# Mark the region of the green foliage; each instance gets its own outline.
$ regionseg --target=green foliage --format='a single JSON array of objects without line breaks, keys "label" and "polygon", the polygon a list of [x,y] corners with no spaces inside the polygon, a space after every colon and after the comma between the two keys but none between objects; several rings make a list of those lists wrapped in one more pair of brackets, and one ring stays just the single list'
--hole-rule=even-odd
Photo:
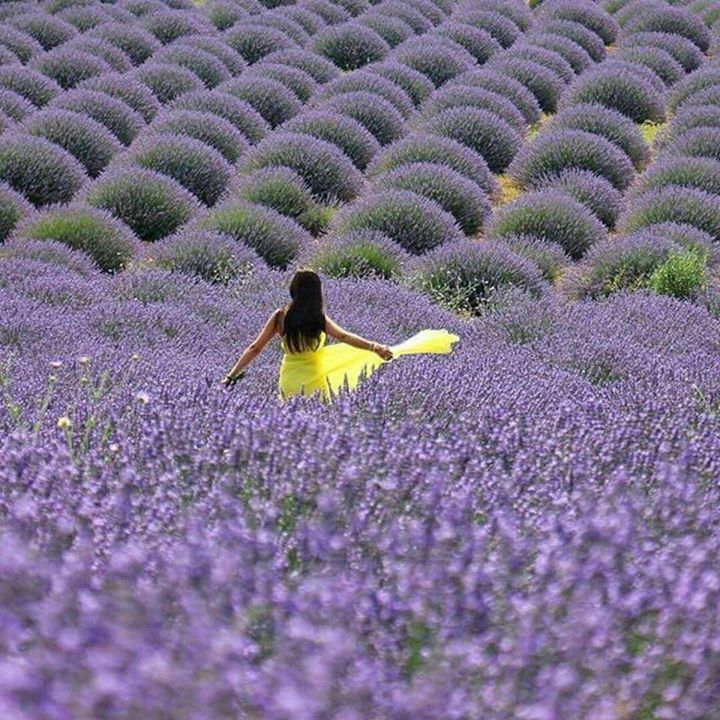
[{"label": "green foliage", "polygon": [[650,277],[648,283],[649,288],[660,294],[669,295],[681,299],[694,298],[704,286],[706,281],[706,257],[700,252],[694,249],[690,249],[680,252],[672,251],[663,264],[656,268]]}]

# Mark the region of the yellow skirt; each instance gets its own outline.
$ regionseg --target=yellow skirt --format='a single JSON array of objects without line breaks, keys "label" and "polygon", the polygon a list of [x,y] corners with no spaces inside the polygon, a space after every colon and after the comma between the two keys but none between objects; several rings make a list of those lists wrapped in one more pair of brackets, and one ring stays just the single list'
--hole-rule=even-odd
[{"label": "yellow skirt", "polygon": [[[363,376],[367,377],[379,367],[387,362],[374,352],[357,348],[343,343],[327,345],[322,344],[317,350],[311,350],[298,353],[290,353],[285,348],[279,374],[279,401],[298,395],[310,396],[319,392],[321,400],[328,401],[339,391],[345,387],[353,390],[357,387]],[[395,358],[404,355],[430,353],[450,353],[454,342],[459,340],[458,336],[445,330],[427,329],[419,332],[400,344],[390,346]],[[325,339],[324,334],[321,338],[323,344]]]}]

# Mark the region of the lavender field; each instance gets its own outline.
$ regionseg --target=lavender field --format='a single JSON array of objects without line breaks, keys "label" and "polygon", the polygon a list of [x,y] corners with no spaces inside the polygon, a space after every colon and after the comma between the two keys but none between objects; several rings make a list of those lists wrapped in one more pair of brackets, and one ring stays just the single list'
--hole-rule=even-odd
[{"label": "lavender field", "polygon": [[[719,720],[720,712],[720,60],[720,0],[544,0],[204,0],[20,0],[0,3],[0,720]],[[321,272],[329,311],[346,329],[393,344],[424,328],[445,328],[461,337],[452,355],[403,357],[327,405],[313,399],[276,400],[280,347],[274,342],[231,392],[219,382],[274,309],[286,302],[288,281],[298,266]]]}]

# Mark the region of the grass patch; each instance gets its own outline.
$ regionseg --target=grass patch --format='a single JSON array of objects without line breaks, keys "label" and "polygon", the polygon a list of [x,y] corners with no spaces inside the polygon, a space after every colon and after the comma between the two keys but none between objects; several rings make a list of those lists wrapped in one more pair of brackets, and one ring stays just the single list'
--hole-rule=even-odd
[{"label": "grass patch", "polygon": [[518,198],[523,191],[523,190],[506,172],[497,177],[500,189],[500,193],[497,199],[496,205],[498,206],[506,204]]},{"label": "grass patch", "polygon": [[639,128],[644,138],[648,144],[652,146],[659,132],[665,127],[665,123],[657,123],[650,121],[646,121],[639,125]]}]

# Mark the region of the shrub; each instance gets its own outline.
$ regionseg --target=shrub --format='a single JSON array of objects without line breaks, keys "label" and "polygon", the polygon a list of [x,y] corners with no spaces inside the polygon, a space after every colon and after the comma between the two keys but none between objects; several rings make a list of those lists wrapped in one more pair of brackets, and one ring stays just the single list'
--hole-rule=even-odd
[{"label": "shrub", "polygon": [[514,252],[535,264],[539,269],[543,278],[551,282],[559,277],[563,269],[571,263],[571,259],[559,244],[531,236],[518,236],[511,235],[503,237],[502,242]]},{"label": "shrub", "polygon": [[333,25],[345,22],[350,20],[352,16],[343,8],[339,5],[325,0],[305,0],[302,4],[303,8],[311,11],[317,14],[329,25]]},{"label": "shrub", "polygon": [[403,136],[404,124],[402,116],[389,102],[370,92],[348,92],[333,97],[326,102],[326,108],[352,118],[361,123],[378,141],[381,145],[385,145]]},{"label": "shrub", "polygon": [[430,0],[406,0],[406,4],[419,12],[432,23],[432,25],[437,26],[444,22],[449,14],[444,11],[436,4]]},{"label": "shrub", "polygon": [[149,88],[157,98],[161,105],[168,103],[185,93],[203,89],[205,85],[194,73],[180,66],[168,63],[164,63],[153,60],[144,64],[136,70],[135,77]]},{"label": "shrub", "polygon": [[217,30],[222,31],[227,30],[240,20],[244,20],[249,17],[249,13],[238,5],[232,2],[224,2],[215,0],[215,1],[206,5],[206,10],[207,16],[210,21]]},{"label": "shrub", "polygon": [[619,31],[618,23],[613,17],[591,0],[547,0],[543,4],[540,12],[541,22],[547,19],[557,19],[577,22],[595,33],[608,45],[614,43]]},{"label": "shrub", "polygon": [[651,234],[635,233],[635,234],[603,241],[591,249],[582,263],[573,274],[569,276],[564,288],[571,296],[579,299],[584,297],[599,298],[623,290],[636,290],[648,287],[650,278],[655,270],[664,263],[675,246],[671,241]]},{"label": "shrub", "polygon": [[524,133],[526,129],[525,118],[512,102],[508,100],[498,93],[480,88],[460,85],[456,86],[447,86],[440,89],[423,105],[422,112],[427,117],[431,117],[440,113],[444,110],[456,108],[476,108],[490,112],[502,119],[518,133]]},{"label": "shrub", "polygon": [[110,73],[91,78],[80,83],[79,88],[95,91],[108,95],[121,101],[140,114],[145,122],[150,122],[160,109],[160,104],[155,96],[147,86],[134,78],[116,73]]},{"label": "shrub", "polygon": [[251,144],[257,142],[265,136],[270,129],[266,121],[253,107],[233,96],[215,91],[206,90],[182,95],[169,105],[171,109],[193,110],[212,113],[227,120],[245,136]]},{"label": "shrub", "polygon": [[342,278],[350,277],[363,278],[378,277],[389,280],[399,276],[410,257],[408,253],[382,233],[368,230],[359,230],[344,234],[338,237],[324,239],[315,249],[311,257],[304,263],[312,267],[317,271],[331,277]]},{"label": "shrub", "polygon": [[60,45],[76,35],[77,31],[73,26],[56,17],[41,12],[21,13],[10,20],[10,24],[17,29],[25,32],[37,40],[44,50],[48,51]]},{"label": "shrub", "polygon": [[435,89],[433,83],[422,73],[396,61],[390,60],[382,63],[368,66],[367,71],[385,78],[389,80],[405,91],[417,108]]},{"label": "shrub", "polygon": [[49,53],[36,57],[32,64],[33,68],[39,71],[56,82],[64,89],[72,88],[83,80],[103,73],[111,71],[111,67],[104,61],[90,54],[70,49],[59,48]]},{"label": "shrub", "polygon": [[368,175],[373,176],[406,165],[425,162],[442,164],[473,180],[487,195],[493,195],[498,191],[497,183],[486,162],[480,154],[453,140],[424,133],[416,133],[405,137],[387,148],[368,168]]},{"label": "shrub", "polygon": [[535,296],[542,295],[544,284],[539,270],[534,264],[516,253],[501,242],[462,240],[457,242],[449,243],[429,253],[416,261],[409,272],[409,283],[429,296],[432,300],[454,312],[480,315],[490,298],[500,289],[508,286],[518,288]]},{"label": "shrub", "polygon": [[564,83],[570,82],[574,77],[574,72],[572,67],[562,55],[555,51],[530,44],[525,42],[515,44],[508,54],[515,59],[531,61],[544,67],[555,75],[558,79]]},{"label": "shrub", "polygon": [[616,110],[637,123],[646,121],[661,122],[664,118],[664,109],[662,93],[636,72],[637,65],[616,61],[604,63],[587,71],[571,84],[564,96],[565,107],[583,103],[594,103]]},{"label": "shrub", "polygon": [[21,95],[10,90],[0,89],[0,111],[13,120],[20,121],[26,116],[35,111],[35,107],[31,102]]},{"label": "shrub", "polygon": [[543,24],[542,28],[543,32],[564,37],[576,43],[582,47],[595,62],[599,62],[605,58],[606,53],[603,41],[598,35],[581,24],[575,21],[556,19]]},{"label": "shrub", "polygon": [[538,179],[533,185],[538,189],[552,189],[561,191],[573,197],[587,207],[608,229],[613,227],[622,208],[622,194],[612,186],[608,180],[588,170],[569,169],[563,171],[558,174]]},{"label": "shrub", "polygon": [[374,10],[377,14],[398,18],[410,26],[415,34],[420,35],[426,33],[432,29],[433,25],[431,21],[417,9],[413,8],[407,3],[390,0],[389,1],[380,3]]},{"label": "shrub", "polygon": [[30,134],[45,138],[73,155],[84,167],[91,179],[98,176],[117,152],[121,152],[122,146],[112,133],[99,123],[76,112],[50,109],[34,114],[27,123],[27,130]]},{"label": "shrub", "polygon": [[294,94],[278,81],[262,77],[250,77],[245,74],[221,84],[218,90],[236,97],[252,106],[262,117],[273,128],[291,118],[301,110],[301,104]]},{"label": "shrub", "polygon": [[605,138],[623,150],[638,170],[642,169],[648,162],[650,158],[650,150],[640,130],[634,122],[619,112],[600,105],[586,103],[582,103],[566,109],[556,115],[547,126],[547,131],[557,128],[589,132]]},{"label": "shrub", "polygon": [[473,235],[481,229],[491,210],[488,196],[473,182],[456,171],[437,163],[411,163],[379,176],[377,183],[383,190],[408,190],[432,200],[453,216],[466,235]]},{"label": "shrub", "polygon": [[531,186],[544,176],[555,174],[571,168],[588,170],[607,179],[619,190],[624,190],[634,178],[633,164],[628,157],[620,148],[601,136],[578,130],[560,130],[542,134],[519,151],[510,168],[510,175],[523,186]]},{"label": "shrub", "polygon": [[589,248],[606,237],[606,229],[592,212],[581,203],[564,192],[553,190],[541,190],[522,195],[516,200],[497,209],[490,223],[488,236],[497,239],[512,235],[524,235],[536,237],[546,241],[558,243],[572,259],[577,259],[583,256]]},{"label": "shrub", "polygon": [[170,110],[157,118],[150,128],[155,133],[165,133],[173,135],[181,135],[196,139],[215,149],[230,163],[235,163],[239,157],[249,146],[244,136],[228,121],[223,118],[208,112],[184,110]]},{"label": "shrub", "polygon": [[277,81],[290,91],[302,102],[306,102],[316,92],[317,84],[310,74],[297,68],[277,63],[269,63],[265,61],[261,61],[245,74],[244,78],[265,78]]},{"label": "shrub", "polygon": [[714,86],[699,91],[689,96],[678,108],[678,110],[682,110],[693,107],[716,106],[720,106],[720,86]]},{"label": "shrub", "polygon": [[650,191],[638,196],[627,209],[620,223],[623,232],[633,232],[646,226],[667,222],[687,224],[704,231],[711,235],[715,241],[720,240],[720,199],[716,196],[698,189],[673,185]]},{"label": "shrub", "polygon": [[361,15],[369,9],[369,3],[365,0],[339,0],[338,4],[344,8],[351,16],[356,17]]},{"label": "shrub", "polygon": [[553,72],[537,62],[523,59],[516,59],[509,53],[491,62],[490,68],[500,74],[509,76],[517,80],[530,90],[538,101],[541,109],[549,113],[554,112],[557,106],[558,99],[564,87],[564,82]]},{"label": "shrub", "polygon": [[369,13],[359,18],[358,23],[369,28],[379,35],[387,44],[392,49],[414,34],[412,28],[405,22],[399,18],[373,13]]},{"label": "shrub", "polygon": [[712,236],[706,232],[687,224],[671,222],[663,222],[642,227],[644,232],[668,239],[681,248],[694,250],[706,256],[714,261],[718,253],[717,247],[714,243]]},{"label": "shrub", "polygon": [[0,183],[0,242],[4,242],[14,229],[20,220],[32,212],[33,207],[23,196],[8,185],[4,183]]},{"label": "shrub", "polygon": [[199,78],[206,87],[213,88],[232,76],[223,63],[213,55],[199,48],[174,43],[162,49],[155,54],[153,61],[179,66],[189,71]]},{"label": "shrub", "polygon": [[71,155],[61,148],[46,139],[27,134],[5,132],[0,138],[0,179],[27,198],[34,206],[41,206],[59,202],[68,202],[81,186],[87,177],[81,164]]},{"label": "shrub", "polygon": [[453,15],[453,19],[484,30],[490,33],[498,42],[504,48],[508,48],[516,41],[521,34],[520,30],[514,22],[504,15],[496,12],[471,9],[466,6],[466,9],[459,9]]},{"label": "shrub", "polygon": [[201,207],[193,195],[174,180],[159,173],[134,167],[122,167],[111,173],[106,173],[89,188],[86,199],[90,205],[107,210],[130,227],[141,240],[154,241],[162,238],[172,233],[191,218]]},{"label": "shrub", "polygon": [[516,80],[487,68],[484,68],[461,74],[449,83],[447,87],[462,86],[476,87],[501,94],[513,103],[523,115],[528,124],[537,123],[541,117],[541,111],[537,99],[525,86]]},{"label": "shrub", "polygon": [[680,299],[689,299],[697,297],[706,284],[706,262],[703,256],[692,250],[686,250],[681,252],[672,251],[664,262],[654,270],[648,282],[649,288],[660,294],[667,295]]},{"label": "shrub", "polygon": [[62,88],[53,80],[37,71],[18,65],[7,65],[0,67],[0,87],[4,88],[20,95],[37,107],[43,107],[62,92]]},{"label": "shrub", "polygon": [[313,77],[317,83],[323,84],[339,76],[339,69],[329,61],[305,50],[297,49],[287,49],[273,52],[266,56],[264,61],[268,63],[277,63],[291,66],[303,70]]},{"label": "shrub", "polygon": [[268,27],[279,30],[296,42],[299,46],[304,46],[309,42],[310,38],[308,34],[301,25],[285,15],[283,10],[276,10],[270,13],[263,13],[251,19],[255,25]]},{"label": "shrub", "polygon": [[433,83],[437,87],[473,66],[476,61],[465,49],[449,40],[442,41],[423,38],[412,38],[401,44],[395,51],[395,56],[398,61],[426,75]]},{"label": "shrub", "polygon": [[230,73],[233,76],[241,73],[247,68],[247,64],[239,53],[238,53],[225,42],[221,39],[209,36],[192,36],[183,38],[182,45],[184,47],[196,48],[212,55],[222,62]]},{"label": "shrub", "polygon": [[625,26],[625,30],[628,34],[648,31],[674,34],[688,39],[704,52],[708,51],[710,44],[710,33],[702,22],[684,9],[671,7],[663,4],[657,7],[645,9],[634,16]]},{"label": "shrub", "polygon": [[389,190],[365,198],[342,213],[339,222],[339,228],[341,232],[360,230],[374,230],[382,233],[409,252],[415,254],[421,254],[432,248],[449,240],[460,239],[461,232],[452,215],[443,210],[438,204],[413,192],[401,190]]},{"label": "shrub", "polygon": [[687,99],[704,90],[720,87],[720,67],[711,65],[703,67],[687,76],[686,78],[675,86],[671,95],[668,101],[668,107],[672,112],[684,104]]},{"label": "shrub", "polygon": [[333,144],[343,151],[359,170],[364,170],[380,149],[380,144],[370,132],[357,120],[335,112],[321,111],[314,111],[302,114],[287,123],[283,129],[295,133],[311,136]]},{"label": "shrub", "polygon": [[707,128],[720,128],[720,106],[708,105],[682,107],[673,117],[664,131],[656,139],[656,144],[660,147],[666,147],[675,139],[684,135],[687,131],[702,127]]},{"label": "shrub", "polygon": [[327,58],[342,70],[354,70],[370,63],[381,59],[390,51],[390,47],[381,36],[370,28],[356,22],[331,27],[321,32],[315,39],[313,45],[314,51]]},{"label": "shrub", "polygon": [[676,155],[680,155],[697,158],[711,158],[716,160],[720,160],[720,129],[709,127],[699,127],[687,131],[677,138],[672,143],[668,148],[667,152]]},{"label": "shrub", "polygon": [[95,38],[82,36],[69,42],[66,47],[87,53],[101,59],[109,66],[111,71],[124,73],[132,68],[132,64],[129,57],[122,51],[108,42],[99,38]]},{"label": "shrub", "polygon": [[0,25],[0,45],[9,49],[22,63],[26,63],[35,56],[43,52],[43,48],[37,40],[26,32],[19,30],[8,25]]},{"label": "shrub", "polygon": [[634,63],[638,63],[646,66],[662,79],[665,84],[669,86],[674,84],[684,77],[685,72],[681,64],[676,60],[666,51],[656,47],[641,47],[636,47],[622,48],[618,54],[622,60]]},{"label": "shrub", "polygon": [[523,32],[528,31],[534,20],[533,14],[525,3],[519,3],[512,0],[482,0],[474,6],[484,11],[490,11],[498,13],[507,17]]},{"label": "shrub", "polygon": [[102,38],[126,53],[134,65],[140,65],[162,46],[153,35],[139,27],[117,22],[103,24],[90,31],[90,36]]},{"label": "shrub", "polygon": [[248,64],[252,64],[280,50],[289,50],[297,47],[296,43],[285,34],[276,29],[253,24],[243,24],[241,28],[235,27],[225,32],[224,37],[228,45],[239,53]]},{"label": "shrub", "polygon": [[438,28],[436,35],[440,37],[446,37],[463,47],[467,51],[481,64],[485,62],[502,50],[502,46],[488,31],[460,22],[448,21]]},{"label": "shrub", "polygon": [[593,59],[581,45],[566,37],[549,33],[540,32],[526,36],[526,41],[529,45],[544,48],[553,51],[562,56],[571,67],[574,73],[578,74],[590,67],[593,63]]},{"label": "shrub", "polygon": [[266,207],[239,200],[234,200],[215,209],[199,223],[200,229],[213,230],[222,233],[251,248],[271,266],[284,269],[293,261],[303,247],[311,242],[311,238],[298,225],[288,218]]},{"label": "shrub", "polygon": [[207,34],[214,29],[210,23],[195,14],[180,10],[166,10],[166,11],[152,13],[143,18],[143,23],[146,29],[164,45],[168,44],[182,37],[197,34]]},{"label": "shrub", "polygon": [[691,41],[675,34],[660,32],[637,32],[625,35],[621,38],[620,47],[656,47],[666,51],[681,64],[685,72],[691,72],[699,67],[702,61],[703,55],[699,48]]},{"label": "shrub", "polygon": [[290,18],[304,28],[309,35],[315,35],[328,25],[320,15],[305,8],[295,5],[293,6],[285,6],[282,11]]},{"label": "shrub", "polygon": [[218,232],[185,230],[159,241],[152,246],[151,257],[154,265],[164,270],[181,273],[197,277],[207,282],[225,285],[235,279],[252,275],[258,267],[262,267],[265,263],[251,248],[241,244]]},{"label": "shrub", "polygon": [[57,14],[58,18],[71,25],[81,33],[83,33],[96,27],[104,22],[112,21],[111,16],[101,8],[89,6],[81,7],[78,6],[74,7],[69,7]]},{"label": "shrub", "polygon": [[61,109],[73,111],[87,116],[103,125],[114,134],[121,143],[128,145],[145,125],[141,115],[133,110],[122,101],[101,92],[79,89],[74,89],[59,96],[51,105],[51,109]]},{"label": "shrub", "polygon": [[427,131],[455,140],[473,149],[483,157],[492,172],[502,172],[510,163],[521,145],[521,135],[497,115],[489,111],[471,107],[461,107],[445,110],[426,124]]},{"label": "shrub", "polygon": [[12,259],[31,260],[60,267],[82,276],[89,277],[99,272],[99,268],[93,259],[85,252],[71,249],[63,243],[52,240],[26,240],[14,238],[6,242],[0,251],[5,259]]},{"label": "shrub", "polygon": [[348,201],[356,197],[362,187],[362,177],[345,154],[334,145],[328,142],[294,132],[283,132],[274,134],[261,142],[249,154],[248,159],[244,166],[246,172],[268,167],[278,166],[292,168],[306,182],[315,196],[322,200],[335,200]]},{"label": "shrub", "polygon": [[413,105],[412,101],[406,92],[393,82],[366,70],[361,70],[344,76],[327,84],[323,91],[323,98],[331,97],[350,92],[363,92],[375,94],[393,105],[396,110],[404,117],[409,116],[413,110]]},{"label": "shrub", "polygon": [[167,175],[191,192],[206,205],[212,206],[222,195],[232,172],[232,167],[217,151],[200,141],[184,136],[176,136],[165,134],[148,134],[138,143],[134,144],[130,151],[130,158],[140,167]]},{"label": "shrub", "polygon": [[82,205],[71,205],[62,207],[53,207],[30,217],[18,228],[16,234],[17,238],[60,242],[75,250],[79,250],[88,254],[104,272],[111,272],[123,269],[134,254],[137,243],[129,228],[106,212]]}]

